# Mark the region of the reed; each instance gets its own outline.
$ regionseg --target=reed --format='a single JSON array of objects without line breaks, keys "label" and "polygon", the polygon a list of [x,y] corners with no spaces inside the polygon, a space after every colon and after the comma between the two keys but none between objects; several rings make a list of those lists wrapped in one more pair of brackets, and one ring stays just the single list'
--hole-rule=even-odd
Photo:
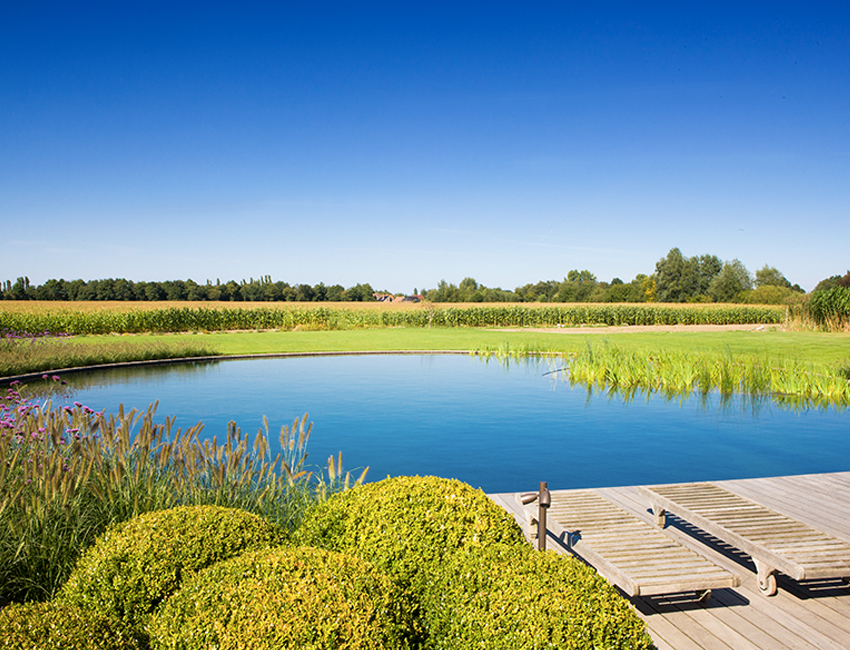
[{"label": "reed", "polygon": [[267,420],[254,437],[245,434],[231,422],[222,443],[199,439],[202,424],[186,430],[174,429],[173,417],[158,425],[155,420],[156,404],[142,412],[96,413],[82,404],[58,407],[49,402],[39,404],[24,394],[19,383],[9,388],[0,413],[0,599],[25,600],[50,598],[67,577],[81,551],[110,525],[146,512],[181,505],[216,505],[239,508],[261,515],[285,531],[293,531],[308,508],[330,495],[365,478],[365,472],[355,481],[342,471],[341,458],[330,461],[328,470],[305,468],[306,449],[311,429],[306,416],[279,430],[281,452],[271,457]]},{"label": "reed", "polygon": [[769,397],[780,405],[850,406],[850,371],[847,363],[832,365],[811,363],[789,358],[780,359],[762,355],[734,355],[728,353],[669,352],[627,348],[604,343],[588,344],[581,350],[560,354],[550,351],[502,348],[495,350],[482,349],[474,352],[482,357],[506,360],[527,358],[531,356],[552,358],[553,368],[548,372],[562,376],[572,385],[580,384],[592,389],[620,392],[629,397],[637,391],[661,394],[669,398],[702,395],[715,391],[723,396],[742,395],[754,398]]}]

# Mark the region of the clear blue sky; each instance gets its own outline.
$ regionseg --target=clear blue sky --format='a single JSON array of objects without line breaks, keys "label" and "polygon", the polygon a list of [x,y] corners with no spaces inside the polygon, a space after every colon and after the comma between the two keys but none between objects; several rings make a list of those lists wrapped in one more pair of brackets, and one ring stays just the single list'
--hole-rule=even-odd
[{"label": "clear blue sky", "polygon": [[570,269],[589,269],[602,280],[652,272],[656,261],[676,245],[688,256],[706,253],[743,261],[752,272],[768,263],[805,288],[850,268],[850,9],[848,5],[673,3],[502,3],[260,3],[47,3],[3,2],[0,15],[0,205],[4,239],[0,279],[94,278],[236,280],[266,275],[293,283],[371,283],[374,287],[407,292],[470,276],[487,285],[508,288],[544,279],[562,279]]}]

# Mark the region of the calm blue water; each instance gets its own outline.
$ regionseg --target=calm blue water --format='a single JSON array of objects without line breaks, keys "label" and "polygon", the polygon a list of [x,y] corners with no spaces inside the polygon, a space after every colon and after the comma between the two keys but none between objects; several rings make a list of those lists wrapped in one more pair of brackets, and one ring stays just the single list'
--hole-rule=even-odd
[{"label": "calm blue water", "polygon": [[320,465],[342,450],[345,469],[369,467],[368,479],[377,480],[390,475],[434,475],[457,478],[489,492],[530,491],[543,479],[553,488],[599,487],[850,470],[850,411],[787,410],[768,403],[755,408],[737,401],[722,407],[718,396],[670,402],[659,396],[639,396],[630,402],[603,394],[588,397],[586,389],[572,387],[547,372],[553,368],[545,362],[505,366],[465,356],[422,356],[362,356],[219,361],[214,363],[99,372],[68,376],[76,399],[97,410],[117,411],[118,404],[140,409],[159,399],[158,419],[173,415],[184,429],[202,421],[206,437],[224,433],[229,419],[253,434],[267,415],[276,441],[280,426],[307,412],[314,423],[307,464]]}]

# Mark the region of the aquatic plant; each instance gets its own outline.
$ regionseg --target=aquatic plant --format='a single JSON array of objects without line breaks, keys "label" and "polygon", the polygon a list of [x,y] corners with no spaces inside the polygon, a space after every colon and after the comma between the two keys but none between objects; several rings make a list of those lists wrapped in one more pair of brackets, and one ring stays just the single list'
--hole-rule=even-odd
[{"label": "aquatic plant", "polygon": [[97,413],[83,404],[55,405],[49,401],[40,404],[25,395],[19,383],[8,388],[0,409],[0,595],[15,601],[50,597],[67,577],[81,551],[110,525],[146,512],[182,505],[214,505],[240,508],[262,516],[285,531],[292,531],[310,505],[355,481],[341,471],[341,459],[332,465],[331,472],[307,470],[305,464],[310,428],[305,416],[280,430],[281,452],[272,458],[267,421],[252,439],[231,422],[222,442],[198,439],[203,425],[175,431],[173,417],[157,424],[155,403],[143,413],[119,409],[118,414]]},{"label": "aquatic plant", "polygon": [[572,385],[580,384],[594,389],[619,391],[628,396],[639,390],[650,393],[658,393],[668,397],[685,397],[693,394],[706,395],[714,390],[723,395],[743,395],[751,397],[770,397],[780,404],[794,404],[850,406],[850,380],[844,367],[810,363],[794,359],[764,356],[709,352],[700,353],[626,348],[605,343],[588,344],[578,351],[559,354],[518,349],[480,350],[475,352],[484,358],[517,359],[539,356],[553,358],[550,374],[559,375]]}]

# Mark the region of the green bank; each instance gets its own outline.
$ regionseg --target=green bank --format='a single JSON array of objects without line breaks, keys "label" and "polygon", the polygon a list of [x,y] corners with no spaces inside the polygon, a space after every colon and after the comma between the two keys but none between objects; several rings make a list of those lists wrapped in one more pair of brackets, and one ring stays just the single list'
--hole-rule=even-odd
[{"label": "green bank", "polygon": [[592,344],[608,342],[622,348],[690,352],[723,352],[798,359],[816,363],[833,364],[850,358],[850,333],[790,332],[774,330],[728,331],[656,331],[614,332],[606,328],[576,327],[554,333],[543,331],[508,331],[496,329],[456,328],[384,328],[357,330],[309,331],[214,332],[205,334],[137,335],[128,337],[102,336],[84,337],[88,343],[109,343],[118,340],[130,340],[141,345],[166,340],[188,344],[198,344],[224,355],[312,352],[422,350],[457,350],[461,351],[494,350],[506,345],[510,348],[557,352],[572,352]]}]

